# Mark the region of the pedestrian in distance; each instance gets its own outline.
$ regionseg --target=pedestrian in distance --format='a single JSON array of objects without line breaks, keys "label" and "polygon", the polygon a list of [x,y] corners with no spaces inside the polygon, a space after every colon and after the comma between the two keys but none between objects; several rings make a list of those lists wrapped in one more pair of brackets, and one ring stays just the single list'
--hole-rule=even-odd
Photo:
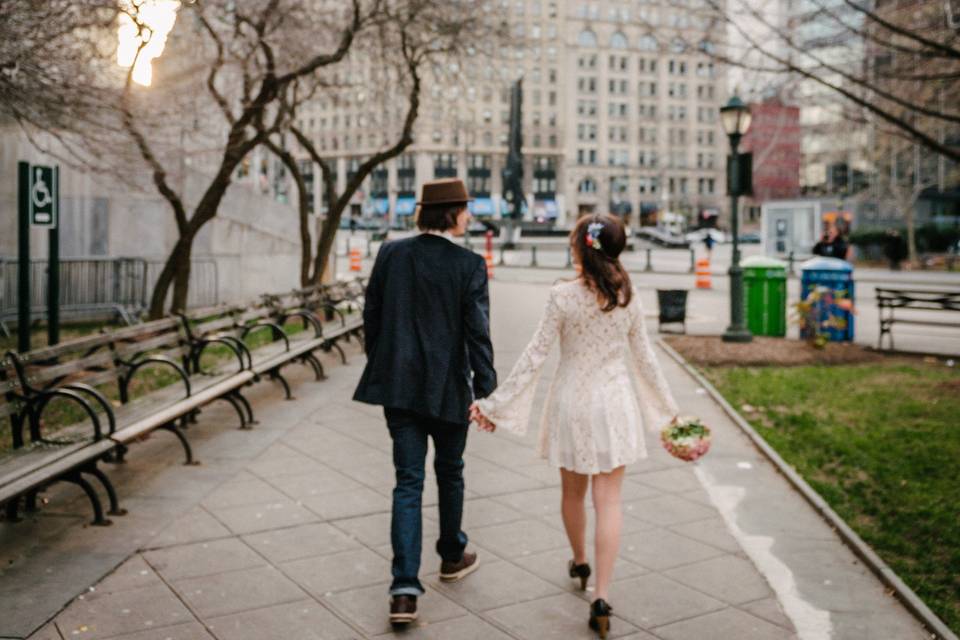
[{"label": "pedestrian in distance", "polygon": [[487,396],[497,387],[489,329],[489,306],[487,273],[485,259],[451,241],[465,233],[470,221],[467,189],[459,179],[446,179],[424,184],[416,222],[422,233],[413,237],[385,243],[380,249],[369,280],[363,313],[367,362],[353,400],[382,406],[392,442],[396,482],[393,492],[391,534],[393,554],[389,617],[392,624],[405,625],[417,619],[417,598],[425,592],[418,577],[421,560],[422,530],[422,500],[428,439],[433,439],[438,490],[439,534],[435,549],[440,556],[439,579],[457,582],[478,568],[477,554],[465,550],[469,539],[461,527],[464,502],[463,458],[473,400]]},{"label": "pedestrian in distance", "polygon": [[836,225],[830,224],[826,228],[819,242],[816,243],[812,250],[813,255],[838,258],[849,261],[851,257],[852,250],[849,244],[840,233]]},{"label": "pedestrian in distance", "polygon": [[554,341],[560,340],[560,362],[540,420],[539,454],[560,470],[562,493],[562,517],[573,556],[566,569],[584,591],[592,572],[587,558],[585,496],[591,488],[596,517],[595,548],[596,577],[594,599],[590,606],[588,624],[604,639],[609,632],[612,607],[608,603],[609,589],[619,548],[622,526],[621,491],[625,466],[647,456],[640,427],[656,431],[679,420],[678,409],[659,366],[646,330],[642,305],[619,258],[627,242],[626,230],[619,218],[607,215],[584,215],[571,232],[571,246],[578,274],[576,279],[552,287],[543,317],[531,340],[508,377],[495,392],[475,404],[475,417],[484,431],[504,430],[524,434],[533,406],[535,388]]},{"label": "pedestrian in distance", "polygon": [[705,234],[703,242],[707,252],[707,258],[712,261],[712,251],[714,246],[716,242],[715,239],[708,229]]}]

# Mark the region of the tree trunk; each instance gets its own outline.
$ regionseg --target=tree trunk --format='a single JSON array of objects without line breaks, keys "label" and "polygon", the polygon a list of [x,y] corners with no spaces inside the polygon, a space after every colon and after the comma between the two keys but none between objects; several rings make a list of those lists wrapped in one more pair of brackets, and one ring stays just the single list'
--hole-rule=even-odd
[{"label": "tree trunk", "polygon": [[166,313],[166,301],[171,285],[174,285],[173,303],[171,307],[171,311],[179,311],[185,309],[188,292],[190,269],[190,259],[192,243],[192,237],[183,236],[178,240],[166,261],[152,292],[149,310],[149,319],[161,319]]},{"label": "tree trunk", "polygon": [[915,213],[914,209],[916,202],[915,198],[910,198],[904,209],[904,221],[906,226],[908,259],[908,263],[912,266],[916,265],[918,259],[916,237]]},{"label": "tree trunk", "polygon": [[314,261],[314,268],[311,283],[316,284],[320,283],[325,268],[333,250],[337,233],[344,209],[344,207],[334,206],[329,209],[323,225],[317,247],[317,251]]},{"label": "tree trunk", "polygon": [[279,146],[268,138],[264,141],[266,147],[283,162],[293,178],[298,194],[299,233],[301,242],[300,279],[300,287],[307,287],[313,284],[310,271],[312,259],[312,241],[309,224],[308,200],[309,196],[303,176],[299,166],[290,151]]}]

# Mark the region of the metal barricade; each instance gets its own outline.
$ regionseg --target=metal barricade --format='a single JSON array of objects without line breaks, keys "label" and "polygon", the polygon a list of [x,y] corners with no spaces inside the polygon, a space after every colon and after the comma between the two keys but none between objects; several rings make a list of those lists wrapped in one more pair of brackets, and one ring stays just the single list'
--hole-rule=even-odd
[{"label": "metal barricade", "polygon": [[[136,322],[147,308],[150,293],[162,267],[162,262],[149,262],[142,258],[108,258],[93,257],[60,259],[60,298],[61,318],[65,320],[89,320],[118,319],[128,324]],[[212,257],[192,260],[188,307],[210,306],[219,303],[217,263]],[[0,333],[9,336],[9,325],[17,322],[17,280],[18,260],[0,256]],[[31,260],[30,320],[44,320],[47,313],[47,275],[49,266],[47,260]]]}]

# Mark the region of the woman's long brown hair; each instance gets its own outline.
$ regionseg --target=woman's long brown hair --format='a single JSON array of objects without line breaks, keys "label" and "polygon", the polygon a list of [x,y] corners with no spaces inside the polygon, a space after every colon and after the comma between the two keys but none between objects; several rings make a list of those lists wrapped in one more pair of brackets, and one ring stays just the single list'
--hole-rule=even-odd
[{"label": "woman's long brown hair", "polygon": [[[571,234],[571,245],[582,268],[582,277],[589,289],[597,294],[599,304],[604,312],[612,311],[619,306],[624,307],[630,304],[632,297],[632,287],[629,275],[619,260],[619,256],[625,248],[627,237],[625,226],[619,218],[603,214],[591,214],[579,218]],[[600,244],[599,249],[588,243],[590,224],[598,223],[602,225],[597,238]]]}]

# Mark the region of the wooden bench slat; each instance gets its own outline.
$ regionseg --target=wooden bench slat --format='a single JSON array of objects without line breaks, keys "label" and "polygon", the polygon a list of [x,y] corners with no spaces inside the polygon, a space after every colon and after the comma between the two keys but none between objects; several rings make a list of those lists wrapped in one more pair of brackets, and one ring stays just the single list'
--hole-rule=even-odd
[{"label": "wooden bench slat", "polygon": [[27,372],[28,381],[32,383],[42,383],[78,372],[95,368],[113,368],[113,355],[108,351],[99,351],[95,354],[82,358],[68,361],[62,364],[45,366],[40,366],[33,363],[28,363]]},{"label": "wooden bench slat", "polygon": [[52,445],[41,443],[14,450],[5,454],[0,460],[0,488],[11,484],[26,475],[53,462],[89,445],[94,440],[90,438],[89,440],[75,442],[70,444]]},{"label": "wooden bench slat", "polygon": [[122,357],[129,357],[135,354],[149,351],[154,349],[173,346],[186,346],[186,341],[184,336],[178,332],[168,332],[145,338],[141,340],[120,343],[115,346],[115,352]]},{"label": "wooden bench slat", "polygon": [[241,387],[254,378],[253,372],[245,371],[233,375],[227,376],[223,380],[200,391],[160,411],[152,413],[138,421],[117,430],[110,438],[116,442],[126,443],[167,423],[176,418],[217,399],[232,390]]},{"label": "wooden bench slat", "polygon": [[0,500],[4,501],[44,485],[68,472],[89,462],[98,459],[116,447],[116,443],[108,439],[104,439],[99,441],[88,443],[84,446],[39,467],[5,485],[0,485]]}]

